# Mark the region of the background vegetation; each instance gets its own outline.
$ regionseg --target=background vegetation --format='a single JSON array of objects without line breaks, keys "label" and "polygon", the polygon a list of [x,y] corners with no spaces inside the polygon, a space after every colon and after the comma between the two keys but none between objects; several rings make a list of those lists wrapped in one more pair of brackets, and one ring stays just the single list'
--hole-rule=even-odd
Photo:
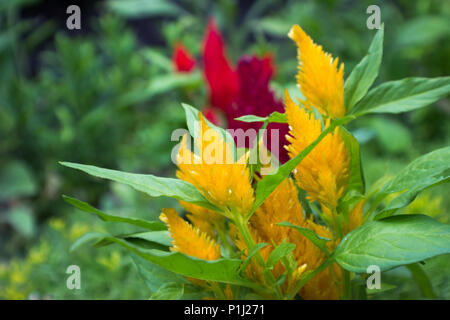
[{"label": "background vegetation", "polygon": [[[73,195],[109,212],[124,215],[133,214],[148,218],[159,216],[159,208],[178,205],[166,199],[149,199],[121,185],[100,183],[89,177],[59,166],[57,161],[64,160],[135,172],[172,176],[175,168],[170,161],[172,130],[184,126],[184,115],[180,102],[187,102],[201,109],[207,104],[207,91],[199,69],[189,74],[175,74],[171,59],[175,43],[182,42],[200,62],[202,40],[209,17],[215,17],[227,44],[227,52],[233,63],[243,54],[272,55],[277,68],[273,85],[280,97],[284,87],[293,88],[296,69],[296,48],[286,35],[292,25],[298,23],[318,42],[344,62],[348,73],[364,55],[375,31],[366,28],[366,9],[373,1],[265,1],[222,0],[218,1],[190,1],[134,0],[86,1],[81,4],[82,30],[70,31],[65,26],[67,2],[61,2],[51,8],[42,1],[16,0],[0,2],[0,299],[148,299],[152,288],[141,279],[132,258],[117,247],[69,249],[74,240],[87,231],[101,230],[105,225],[64,203],[61,194]],[[412,76],[436,77],[450,75],[450,2],[435,0],[406,1],[380,1],[382,21],[385,25],[384,57],[377,83]],[[388,118],[381,115],[364,118],[353,124],[353,132],[361,143],[365,175],[369,185],[381,178],[390,176],[418,156],[450,143],[450,101],[443,99],[430,107]],[[448,224],[450,203],[448,186],[438,186],[426,192],[405,209],[403,213],[428,213]],[[375,299],[394,298],[424,298],[405,268],[398,268],[383,274],[382,280],[397,288],[371,296]],[[426,261],[424,268],[432,280],[437,297],[450,299],[450,261],[448,255]],[[66,289],[66,268],[73,263],[82,269],[82,290]],[[107,230],[120,233],[128,230]]]}]

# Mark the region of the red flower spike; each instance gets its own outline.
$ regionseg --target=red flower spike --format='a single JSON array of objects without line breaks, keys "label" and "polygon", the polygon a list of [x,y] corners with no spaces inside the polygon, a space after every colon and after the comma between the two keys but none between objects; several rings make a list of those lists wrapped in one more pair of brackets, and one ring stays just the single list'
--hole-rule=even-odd
[{"label": "red flower spike", "polygon": [[216,26],[214,21],[210,19],[205,38],[203,52],[203,61],[204,73],[209,86],[210,101],[211,105],[218,108],[227,113],[236,99],[239,91],[239,84],[237,75],[230,65],[226,56],[224,41]]},{"label": "red flower spike", "polygon": [[195,66],[195,61],[190,54],[181,43],[176,43],[173,58],[173,62],[175,66],[175,70],[178,72],[189,72],[193,70]]},{"label": "red flower spike", "polygon": [[220,117],[218,113],[217,109],[210,107],[206,107],[205,109],[204,107],[203,113],[206,119],[210,121],[212,123],[217,126],[220,126],[221,124]]}]

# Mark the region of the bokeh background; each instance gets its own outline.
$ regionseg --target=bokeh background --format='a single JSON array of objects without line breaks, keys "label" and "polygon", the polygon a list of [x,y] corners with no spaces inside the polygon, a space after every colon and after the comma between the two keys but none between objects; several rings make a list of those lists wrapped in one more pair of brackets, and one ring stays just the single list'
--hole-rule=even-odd
[{"label": "bokeh background", "polygon": [[[176,142],[169,141],[172,130],[185,127],[181,101],[202,109],[208,105],[207,89],[201,70],[201,48],[208,20],[214,18],[223,35],[232,65],[244,54],[271,55],[277,70],[271,84],[279,98],[284,88],[295,91],[296,47],[286,35],[292,24],[299,24],[328,51],[345,63],[346,76],[365,54],[375,31],[366,28],[366,8],[374,3],[381,7],[381,18],[385,25],[385,40],[383,61],[377,83],[412,76],[436,77],[450,75],[450,2],[439,0],[358,1],[354,0],[290,1],[272,0],[242,1],[142,0],[78,1],[81,11],[81,30],[68,30],[66,9],[73,1],[46,1],[10,0],[0,2],[0,299],[148,299],[151,293],[130,256],[116,247],[94,248],[86,246],[70,251],[70,246],[76,238],[89,231],[125,233],[127,229],[117,229],[69,206],[61,198],[62,194],[72,195],[113,214],[140,216],[147,219],[156,219],[160,208],[179,205],[167,199],[151,199],[124,186],[99,180],[57,164],[62,160],[128,171],[174,176],[175,167],[170,160],[171,150]],[[450,144],[450,100],[442,99],[433,105],[407,114],[365,117],[352,123],[350,129],[361,143],[365,177],[368,185],[391,176],[417,156]],[[428,190],[418,197],[403,213],[427,213],[443,222],[449,222],[450,199],[448,186],[442,185]],[[382,274],[382,282],[392,285],[395,289],[373,295],[372,299],[403,299],[424,298],[405,267]],[[442,256],[427,261],[423,267],[433,283],[438,298],[450,299],[450,256]],[[190,73],[175,73],[172,57],[175,43],[182,43],[197,60],[197,67]],[[65,269],[72,264],[81,266],[82,282],[80,290],[67,290]]]}]

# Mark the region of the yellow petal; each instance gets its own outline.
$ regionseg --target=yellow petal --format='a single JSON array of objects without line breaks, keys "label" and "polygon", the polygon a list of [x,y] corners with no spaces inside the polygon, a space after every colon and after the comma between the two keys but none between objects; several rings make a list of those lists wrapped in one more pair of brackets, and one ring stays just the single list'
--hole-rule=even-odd
[{"label": "yellow petal", "polygon": [[334,59],[329,53],[323,51],[322,46],[315,44],[311,38],[302,30],[300,26],[294,25],[289,33],[289,37],[296,42],[298,49],[298,56],[299,62],[297,80],[300,89],[305,98],[302,102],[306,108],[310,109],[314,107],[323,115],[333,117],[341,117],[345,115],[344,96],[344,84],[343,80],[344,66],[341,62],[339,66],[339,58]]},{"label": "yellow petal", "polygon": [[183,219],[179,217],[175,209],[168,208],[170,209],[163,209],[160,219],[168,225],[170,234],[173,240],[172,245],[173,243],[172,251],[178,251],[187,255],[199,258],[205,260],[216,260],[220,258],[220,246],[217,244],[204,233],[199,230],[200,229],[195,228]]},{"label": "yellow petal", "polygon": [[213,239],[215,239],[216,235],[215,228],[219,228],[223,225],[225,221],[225,217],[216,212],[207,209],[189,202],[179,201],[183,208],[191,214],[187,214],[187,217],[192,224],[201,231],[205,233]]},{"label": "yellow petal", "polygon": [[[350,155],[340,134],[337,127],[335,131],[324,137],[321,141],[300,163],[294,171],[294,176],[298,185],[308,193],[308,199],[312,201],[318,201],[323,205],[330,208],[335,208],[339,200],[345,192],[347,182],[349,175]],[[290,129],[287,139],[290,144],[286,148],[291,158],[295,157],[299,153],[314,141],[322,133],[322,127],[320,119],[316,119],[313,114],[300,107],[293,102],[285,90],[285,96],[286,114]],[[324,127],[328,127],[330,123],[329,118],[325,123]]]},{"label": "yellow petal", "polygon": [[[225,210],[236,210],[242,214],[246,214],[252,207],[254,200],[254,193],[250,181],[250,173],[249,169],[244,161],[234,162],[231,153],[231,148],[218,133],[207,125],[202,116],[199,119],[201,123],[201,133],[197,139],[197,145],[201,151],[201,155],[194,154],[190,151],[187,145],[187,135],[183,138],[177,159],[177,165],[179,169],[177,172],[177,177],[192,184],[199,190],[199,192],[212,203]],[[190,159],[194,161],[185,161]]]}]

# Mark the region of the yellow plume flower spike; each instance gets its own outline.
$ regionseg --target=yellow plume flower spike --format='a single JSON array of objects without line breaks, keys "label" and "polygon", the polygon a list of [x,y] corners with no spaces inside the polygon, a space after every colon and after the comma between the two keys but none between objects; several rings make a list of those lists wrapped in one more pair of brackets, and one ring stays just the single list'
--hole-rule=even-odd
[{"label": "yellow plume flower spike", "polygon": [[254,193],[250,181],[250,171],[246,164],[244,157],[236,162],[232,159],[231,148],[224,140],[219,133],[208,126],[200,114],[199,121],[200,120],[202,129],[197,140],[197,146],[199,147],[200,155],[195,155],[189,150],[187,142],[187,136],[183,137],[177,159],[178,170],[177,177],[194,185],[205,198],[220,208],[226,210],[231,209],[236,210],[242,214],[249,212],[254,202]]},{"label": "yellow plume flower spike", "polygon": [[[254,240],[258,243],[264,242],[269,244],[260,250],[262,257],[266,261],[274,247],[273,243],[277,245],[284,241],[295,244],[293,255],[297,262],[298,267],[291,276],[289,280],[291,286],[295,285],[298,277],[307,270],[315,270],[326,258],[325,254],[309,240],[293,229],[277,226],[278,222],[287,221],[293,224],[310,229],[322,237],[333,238],[329,229],[315,223],[311,218],[306,218],[298,198],[297,190],[292,179],[286,178],[263,203],[256,211],[249,221],[249,229]],[[339,286],[334,281],[332,274],[328,269],[317,275],[300,290],[299,294],[305,299],[338,299]],[[246,270],[247,276],[258,281],[262,281],[262,267],[253,260]],[[245,244],[236,227],[231,226],[229,233],[239,250],[245,249]],[[273,275],[277,278],[286,271],[279,262],[272,271]],[[328,245],[331,252],[337,244],[331,240]],[[336,266],[335,277],[340,280],[340,270]]]},{"label": "yellow plume flower spike", "polygon": [[[308,199],[312,201],[318,201],[323,205],[330,208],[336,208],[338,201],[342,196],[346,189],[346,185],[349,175],[350,155],[340,134],[337,127],[334,132],[327,135],[321,141],[301,162],[294,171],[294,176],[298,185],[308,193]],[[316,119],[313,114],[295,104],[290,97],[287,91],[285,91],[285,111],[290,128],[289,135],[287,135],[287,139],[290,144],[286,148],[291,158],[295,157],[299,153],[309,145],[319,136],[322,131],[320,119]],[[329,126],[331,120],[327,119],[325,122],[325,128]]]},{"label": "yellow plume flower spike", "polygon": [[213,239],[215,239],[216,235],[215,228],[223,225],[225,221],[225,217],[216,212],[207,209],[197,205],[187,202],[179,200],[179,202],[185,210],[191,213],[186,216],[192,224],[201,231],[205,233]]},{"label": "yellow plume flower spike", "polygon": [[220,258],[220,246],[217,244],[204,233],[197,228],[194,227],[180,217],[178,215],[175,209],[169,208],[167,209],[163,209],[160,219],[168,225],[170,234],[173,240],[172,245],[173,243],[172,251],[178,251],[187,255],[199,258],[205,260],[216,260]]},{"label": "yellow plume flower spike", "polygon": [[344,82],[343,77],[344,71],[344,67],[343,63],[339,64],[338,58],[334,59],[329,53],[323,51],[322,46],[315,44],[311,38],[298,25],[294,25],[288,34],[290,38],[296,42],[298,49],[298,56],[299,62],[297,80],[300,89],[305,98],[302,102],[307,109],[311,110],[311,107],[315,107],[323,115],[335,118],[344,116],[346,112],[344,104]]},{"label": "yellow plume flower spike", "polygon": [[367,199],[363,199],[359,201],[349,213],[348,220],[348,222],[344,229],[345,234],[362,225],[363,219],[363,207]]}]

